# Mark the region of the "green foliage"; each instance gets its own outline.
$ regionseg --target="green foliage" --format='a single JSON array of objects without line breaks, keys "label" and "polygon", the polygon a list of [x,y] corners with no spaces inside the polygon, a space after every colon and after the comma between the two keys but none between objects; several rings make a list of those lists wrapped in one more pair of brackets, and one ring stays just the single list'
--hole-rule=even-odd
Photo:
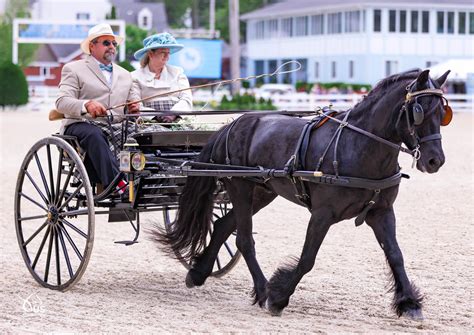
[{"label": "green foliage", "polygon": [[117,19],[116,11],[116,7],[113,5],[112,5],[110,14],[106,14],[106,19],[109,20],[113,20]]},{"label": "green foliage", "polygon": [[[5,13],[0,18],[0,62],[11,61],[12,59],[12,47],[13,43],[12,38],[12,24],[14,18],[28,18],[29,16],[28,8],[29,4],[28,0],[11,0],[6,3]],[[20,66],[25,67],[34,59],[38,46],[37,44],[19,44],[18,53],[18,62]]]},{"label": "green foliage", "polygon": [[130,60],[135,58],[133,56],[134,52],[142,48],[143,48],[143,40],[149,35],[153,34],[155,32],[148,32],[134,25],[128,24],[126,26],[126,58]]},{"label": "green foliage", "polygon": [[135,69],[128,60],[124,60],[124,61],[118,63],[118,65],[122,67],[130,72],[134,71]]},{"label": "green foliage", "polygon": [[296,81],[295,87],[297,92],[304,92],[309,93],[314,85],[313,83],[310,83],[299,81],[297,83]]},{"label": "green foliage", "polygon": [[217,106],[216,110],[274,110],[277,108],[272,104],[271,99],[266,100],[261,98],[257,101],[255,97],[246,93],[242,95],[238,94],[233,96],[231,100],[230,100],[224,95],[219,106]]},{"label": "green foliage", "polygon": [[192,7],[192,0],[178,0],[180,1],[172,0],[164,0],[165,5],[168,19],[168,24],[173,28],[183,28],[184,26],[182,19],[187,9]]},{"label": "green foliage", "polygon": [[0,106],[15,105],[13,106],[23,105],[28,103],[28,84],[25,76],[21,68],[9,61],[5,61],[0,63]]},{"label": "green foliage", "polygon": [[328,82],[326,83],[315,83],[317,84],[322,88],[328,90],[332,88],[336,88],[341,91],[351,90],[356,91],[364,90],[368,91],[371,89],[371,85],[367,84],[350,83],[338,82]]}]

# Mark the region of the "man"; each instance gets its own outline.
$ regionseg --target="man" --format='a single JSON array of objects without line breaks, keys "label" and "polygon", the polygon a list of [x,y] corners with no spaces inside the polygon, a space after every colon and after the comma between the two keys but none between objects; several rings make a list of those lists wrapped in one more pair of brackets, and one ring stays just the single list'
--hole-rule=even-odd
[{"label": "man", "polygon": [[[95,124],[106,123],[105,119],[95,119],[107,115],[107,108],[139,99],[139,95],[134,93],[132,89],[132,78],[128,71],[113,63],[115,58],[117,45],[124,39],[114,34],[109,24],[98,24],[90,29],[87,37],[81,44],[81,49],[88,56],[84,59],[68,63],[63,67],[59,86],[60,92],[56,104],[57,110],[65,116],[62,124],[61,133],[77,137],[81,146],[86,152],[86,158],[84,162],[92,182],[99,183],[107,187],[119,173],[118,161],[111,151],[105,133]],[[114,118],[114,122],[120,121],[124,111],[124,106],[110,111]],[[131,104],[127,106],[130,113],[138,112],[138,104]],[[117,187],[122,194],[125,185],[125,181],[121,180]]]}]

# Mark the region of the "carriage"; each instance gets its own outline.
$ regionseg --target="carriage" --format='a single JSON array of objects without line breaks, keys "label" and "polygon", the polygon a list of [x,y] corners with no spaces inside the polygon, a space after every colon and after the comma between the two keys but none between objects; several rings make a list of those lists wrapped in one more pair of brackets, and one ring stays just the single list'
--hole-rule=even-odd
[{"label": "carriage", "polygon": [[[431,78],[428,71],[416,69],[385,78],[354,108],[338,113],[329,108],[317,108],[313,111],[276,116],[271,114],[290,114],[285,111],[248,113],[215,132],[178,132],[144,133],[122,141],[123,150],[119,153],[121,170],[129,176],[129,202],[113,199],[110,189],[99,192],[96,184],[91,186],[82,160],[84,156],[73,137],[51,136],[36,143],[26,156],[20,171],[16,189],[15,216],[18,239],[24,259],[31,273],[41,285],[64,291],[81,278],[89,259],[93,241],[95,214],[109,213],[111,220],[128,219],[136,233],[132,240],[118,242],[128,245],[135,243],[139,233],[139,216],[142,211],[163,210],[165,228],[154,232],[154,236],[189,269],[184,283],[189,287],[202,285],[210,275],[220,276],[231,269],[242,253],[252,276],[254,303],[266,308],[274,315],[280,315],[303,276],[312,269],[320,246],[332,224],[354,217],[356,226],[366,223],[371,227],[392,271],[393,298],[392,307],[397,314],[416,319],[422,318],[422,294],[408,279],[395,232],[396,220],[393,205],[396,200],[401,179],[408,176],[400,171],[398,156],[401,151],[410,155],[419,171],[436,173],[445,161],[441,140],[440,127],[449,125],[453,115],[441,89],[450,71],[435,80]],[[256,258],[253,236],[252,216],[279,196],[309,209],[311,216],[300,258],[277,269],[271,278],[267,280]],[[25,232],[31,220],[38,223],[29,233]],[[293,117],[318,114],[308,120]],[[34,240],[37,248],[30,247]]]},{"label": "carriage", "polygon": [[[194,130],[138,131],[133,135],[127,136],[127,129],[141,123],[141,119],[133,121],[137,117],[127,117],[122,123],[121,137],[115,144],[120,164],[121,174],[105,189],[99,184],[91,183],[84,162],[85,153],[75,137],[57,134],[40,140],[28,151],[19,171],[15,193],[15,222],[18,241],[24,261],[35,280],[43,286],[51,289],[65,291],[79,281],[87,267],[93,248],[96,215],[108,215],[108,222],[129,222],[133,234],[132,238],[114,242],[128,246],[137,243],[141,229],[140,214],[157,211],[162,213],[163,229],[167,229],[176,217],[177,203],[187,175],[169,172],[181,168],[183,163],[193,161],[215,130]],[[235,248],[235,233],[226,241],[216,261],[212,276],[221,277],[236,265],[241,253]],[[223,186],[219,185],[214,197],[215,201],[212,222],[226,214],[232,208]],[[120,195],[116,189],[116,183],[125,175],[130,184],[126,194]],[[189,268],[189,264],[183,261],[184,267]]]}]

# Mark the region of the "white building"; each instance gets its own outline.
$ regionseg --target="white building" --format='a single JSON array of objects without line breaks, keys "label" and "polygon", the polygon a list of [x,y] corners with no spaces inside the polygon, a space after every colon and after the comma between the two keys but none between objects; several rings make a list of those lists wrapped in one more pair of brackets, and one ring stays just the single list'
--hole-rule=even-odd
[{"label": "white building", "polygon": [[302,71],[278,77],[278,82],[294,83],[298,81],[317,82],[375,83],[388,75],[417,67],[426,68],[449,59],[472,59],[474,55],[474,2],[470,0],[441,0],[435,1],[413,0],[371,0],[293,0],[276,3],[246,14],[240,17],[247,23],[247,70],[249,75],[272,72],[281,64],[288,60],[298,60],[304,66]]}]

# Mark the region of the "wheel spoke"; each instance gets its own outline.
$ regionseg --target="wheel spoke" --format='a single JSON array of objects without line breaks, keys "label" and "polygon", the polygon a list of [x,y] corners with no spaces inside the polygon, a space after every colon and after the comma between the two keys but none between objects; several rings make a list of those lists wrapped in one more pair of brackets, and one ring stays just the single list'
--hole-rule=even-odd
[{"label": "wheel spoke", "polygon": [[49,191],[49,187],[48,187],[46,179],[44,173],[41,163],[37,154],[37,152],[34,153],[36,154],[34,154],[37,165],[38,168],[41,176],[42,181],[46,191],[48,200],[51,201],[51,195]]},{"label": "wheel spoke", "polygon": [[73,163],[69,165],[70,169],[67,176],[65,181],[60,195],[58,196],[56,205],[59,206],[60,206],[65,194],[66,190],[67,190],[67,186],[69,183],[70,179],[72,176],[75,168],[75,164]]},{"label": "wheel spoke", "polygon": [[53,227],[55,249],[56,261],[56,265],[57,281],[57,285],[60,286],[61,284],[61,278],[60,265],[59,250],[58,235],[57,228],[55,227]]},{"label": "wheel spoke", "polygon": [[47,226],[48,222],[46,220],[30,237],[30,238],[21,245],[24,247],[26,247],[33,239],[34,238]]},{"label": "wheel spoke", "polygon": [[49,143],[46,147],[47,152],[48,166],[49,171],[50,187],[51,197],[51,201],[54,202],[55,198],[55,191],[53,174],[53,170],[51,156],[51,151]]},{"label": "wheel spoke", "polygon": [[26,217],[18,218],[18,221],[23,221],[21,222],[25,221],[34,220],[36,219],[47,218],[47,214],[44,214],[40,215]]},{"label": "wheel spoke", "polygon": [[80,186],[79,184],[77,188],[66,200],[58,209],[58,211],[62,210],[75,196],[79,193],[83,186],[83,184],[81,181]]},{"label": "wheel spoke", "polygon": [[59,218],[59,221],[66,225],[75,231],[82,236],[87,239],[87,234],[82,231],[78,228],[76,227],[65,219],[63,218]]},{"label": "wheel spoke", "polygon": [[42,205],[30,197],[25,194],[21,192],[18,194],[21,195],[23,197],[24,197],[39,207],[47,212],[49,210],[46,208],[42,206],[44,205]]},{"label": "wheel spoke", "polygon": [[216,264],[218,268],[218,270],[222,269],[219,257],[218,255],[216,258]]},{"label": "wheel spoke", "polygon": [[48,226],[48,227],[41,243],[35,258],[32,264],[32,269],[34,270],[41,254],[47,238],[49,235],[50,229],[51,231],[51,226]]},{"label": "wheel spoke", "polygon": [[61,148],[59,148],[59,155],[57,172],[56,189],[55,193],[56,197],[54,199],[55,204],[57,204],[59,196],[61,180],[61,177],[62,173],[61,173],[64,150]]},{"label": "wheel spoke", "polygon": [[63,235],[63,233],[61,230],[62,226],[58,225],[57,233],[59,236],[63,252],[66,263],[68,270],[70,278],[72,278],[74,274],[73,271],[70,261],[67,249],[65,243]]},{"label": "wheel spoke", "polygon": [[51,258],[52,248],[54,234],[54,230],[52,227],[50,230],[49,246],[48,247],[47,259],[45,268],[44,281],[44,282],[48,282],[48,278],[50,265]]},{"label": "wheel spoke", "polygon": [[38,193],[41,197],[45,203],[46,204],[50,203],[49,202],[45,195],[43,193],[39,188],[37,184],[36,184],[31,176],[28,171],[25,170],[25,173],[30,181],[37,191]]},{"label": "wheel spoke", "polygon": [[227,241],[223,243],[225,244],[224,245],[227,251],[231,257],[231,258],[234,257],[234,254]]},{"label": "wheel spoke", "polygon": [[78,257],[81,262],[83,258],[83,257],[79,250],[72,239],[64,226],[60,222],[59,226],[61,230],[64,234],[75,252]]}]

